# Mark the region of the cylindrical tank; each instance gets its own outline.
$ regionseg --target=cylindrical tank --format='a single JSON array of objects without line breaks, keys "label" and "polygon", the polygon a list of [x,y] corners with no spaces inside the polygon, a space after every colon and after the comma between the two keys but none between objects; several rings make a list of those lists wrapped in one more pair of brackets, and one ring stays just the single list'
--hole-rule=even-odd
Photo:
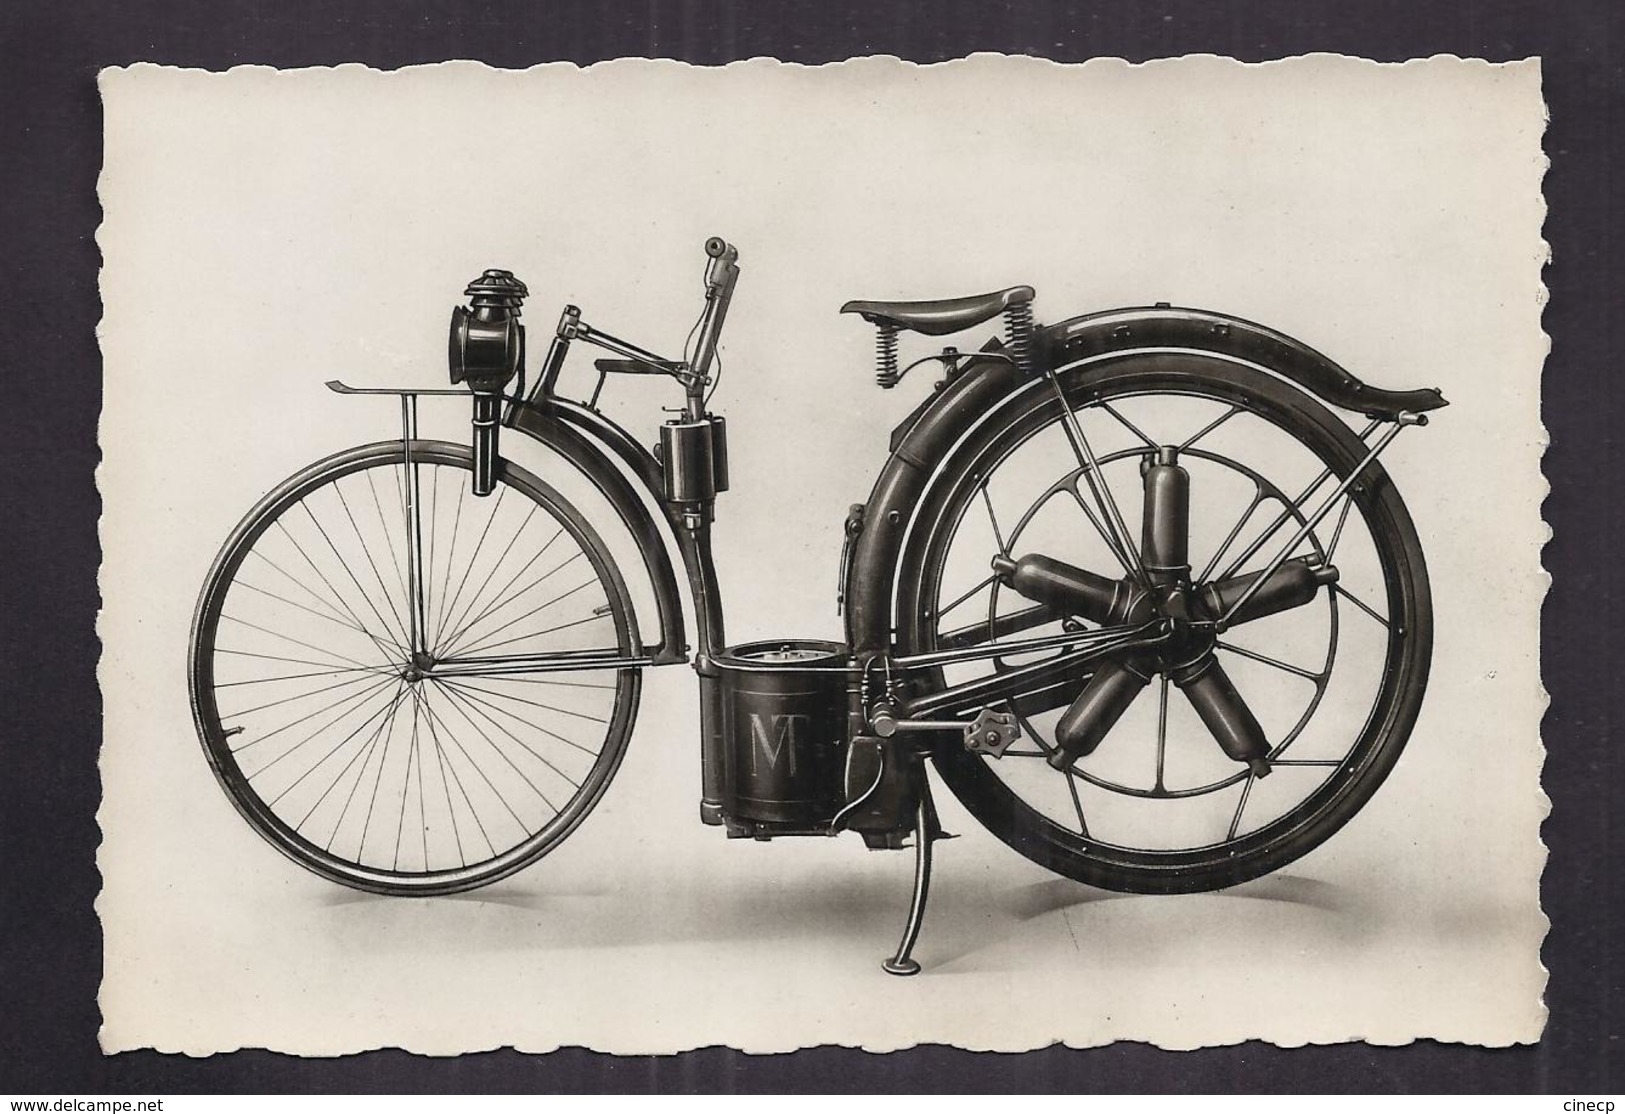
[{"label": "cylindrical tank", "polygon": [[775,640],[732,647],[713,659],[721,680],[724,728],[733,759],[723,794],[725,814],[738,821],[805,830],[829,824],[843,800],[844,759],[848,738],[848,650],[840,643],[808,640]]},{"label": "cylindrical tank", "polygon": [[1188,576],[1189,474],[1178,462],[1178,451],[1171,447],[1158,448],[1154,460],[1144,468],[1144,505],[1141,545],[1143,564],[1154,581],[1167,584]]},{"label": "cylindrical tank", "polygon": [[[1282,563],[1252,595],[1229,623],[1234,625],[1304,605],[1313,599],[1321,587],[1338,579],[1338,570],[1333,566],[1317,564],[1317,558],[1296,558]],[[1235,604],[1245,597],[1261,573],[1253,572],[1236,576],[1204,586],[1199,595],[1202,606],[1213,619],[1226,615]]]}]

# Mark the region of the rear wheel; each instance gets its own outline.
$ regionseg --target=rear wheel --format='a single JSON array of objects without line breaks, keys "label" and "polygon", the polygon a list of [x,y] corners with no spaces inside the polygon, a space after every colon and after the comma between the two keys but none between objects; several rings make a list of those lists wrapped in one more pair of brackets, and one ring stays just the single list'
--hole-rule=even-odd
[{"label": "rear wheel", "polygon": [[414,442],[409,463],[399,441],[350,449],[309,467],[268,495],[234,531],[212,569],[195,614],[190,656],[191,706],[209,763],[237,810],[274,846],[316,873],[351,886],[383,893],[444,894],[485,884],[530,864],[568,836],[598,801],[621,760],[639,700],[640,672],[629,667],[515,670],[513,658],[625,660],[639,653],[634,618],[621,576],[601,541],[570,503],[531,474],[507,461],[492,496],[472,497],[469,451],[445,442]]},{"label": "rear wheel", "polygon": [[[1218,357],[1194,354],[1139,354],[1058,373],[1067,406],[1047,383],[1028,390],[959,446],[927,491],[899,567],[899,653],[1005,643],[1040,635],[1148,620],[1164,621],[1176,635],[1154,651],[1128,652],[997,706],[1016,714],[1024,736],[1000,757],[967,751],[956,738],[940,743],[935,761],[946,783],[977,819],[1020,853],[1063,875],[1116,891],[1177,892],[1216,889],[1272,871],[1324,842],[1366,802],[1394,765],[1419,711],[1431,650],[1430,599],[1421,548],[1399,493],[1374,461],[1313,529],[1308,519],[1371,448],[1316,400],[1271,375]],[[955,683],[1043,660],[1040,652],[1011,654],[950,669],[930,683]],[[1171,539],[1188,553],[1188,572],[1136,576],[1148,555]],[[1284,565],[1245,602],[1240,597],[1286,543],[1301,534]],[[1188,502],[1151,491],[1176,466],[1187,478]],[[1031,574],[1036,569],[1068,585],[1059,605]],[[1220,613],[1231,619],[1221,634],[1211,624]]]}]

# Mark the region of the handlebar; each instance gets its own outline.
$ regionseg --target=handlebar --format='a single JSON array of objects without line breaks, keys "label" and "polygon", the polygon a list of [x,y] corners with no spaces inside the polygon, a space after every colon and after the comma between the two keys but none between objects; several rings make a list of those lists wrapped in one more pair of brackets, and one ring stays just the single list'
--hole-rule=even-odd
[{"label": "handlebar", "polygon": [[[717,344],[738,275],[737,249],[722,238],[713,236],[704,241],[704,250],[708,260],[705,277],[705,304],[698,327],[698,338],[692,360],[683,373],[671,372],[684,382],[688,398],[686,410],[696,419],[703,414],[710,369],[715,360]],[[571,341],[580,338],[653,370],[667,370],[671,362],[591,326],[581,320],[580,309],[567,305],[561,317],[545,359],[534,394],[541,397],[551,396]],[[621,371],[621,366],[606,370]]]},{"label": "handlebar", "polygon": [[[736,249],[720,237],[713,236],[706,240],[704,250],[710,261],[705,272],[706,306],[701,319],[699,337],[692,368],[698,378],[702,381],[708,376],[738,273]],[[703,406],[703,394],[691,386],[690,409],[696,411]]]}]

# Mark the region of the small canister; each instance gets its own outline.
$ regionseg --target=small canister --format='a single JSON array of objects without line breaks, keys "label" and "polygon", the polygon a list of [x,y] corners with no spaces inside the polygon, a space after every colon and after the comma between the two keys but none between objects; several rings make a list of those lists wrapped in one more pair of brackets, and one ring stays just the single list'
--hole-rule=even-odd
[{"label": "small canister", "polygon": [[696,421],[670,421],[660,427],[661,459],[664,470],[664,498],[672,502],[704,502],[714,498],[717,490],[713,465],[713,436],[709,420]]}]

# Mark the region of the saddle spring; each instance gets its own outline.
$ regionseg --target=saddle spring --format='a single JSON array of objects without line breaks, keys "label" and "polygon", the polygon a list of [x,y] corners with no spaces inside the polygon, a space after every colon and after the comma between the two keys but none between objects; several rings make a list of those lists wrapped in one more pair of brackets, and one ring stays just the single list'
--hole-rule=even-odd
[{"label": "saddle spring", "polygon": [[1019,371],[1025,374],[1032,373],[1032,340],[1034,328],[1034,318],[1031,304],[1026,300],[1006,307],[1004,311],[1007,346]]},{"label": "saddle spring", "polygon": [[882,389],[891,389],[899,383],[897,326],[883,324],[878,326],[877,334],[877,364],[876,381]]}]

